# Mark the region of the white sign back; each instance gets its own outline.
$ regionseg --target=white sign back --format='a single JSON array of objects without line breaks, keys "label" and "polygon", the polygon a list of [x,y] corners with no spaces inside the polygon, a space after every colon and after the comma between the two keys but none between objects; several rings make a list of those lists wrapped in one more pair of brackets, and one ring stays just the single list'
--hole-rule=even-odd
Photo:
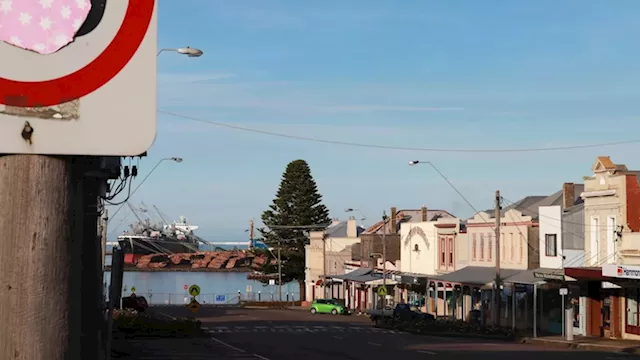
[{"label": "white sign back", "polygon": [[[157,44],[157,0],[118,0],[107,1],[101,21],[90,33],[76,38],[73,43],[52,54],[43,55],[0,42],[0,56],[4,65],[0,68],[0,153],[63,155],[130,156],[142,154],[152,145],[156,134],[156,66]],[[33,131],[25,135],[28,126]]]}]

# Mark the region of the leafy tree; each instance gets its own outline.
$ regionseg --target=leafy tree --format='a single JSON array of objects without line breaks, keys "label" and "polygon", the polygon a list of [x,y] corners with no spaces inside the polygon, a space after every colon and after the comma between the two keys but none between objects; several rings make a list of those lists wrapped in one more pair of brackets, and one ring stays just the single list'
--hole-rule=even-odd
[{"label": "leafy tree", "polygon": [[[322,203],[322,197],[318,191],[316,183],[311,174],[310,168],[305,160],[295,160],[288,164],[282,178],[279,188],[273,201],[268,210],[264,211],[261,217],[265,227],[259,229],[267,246],[281,250],[283,282],[297,280],[300,284],[301,299],[305,298],[305,288],[304,284],[305,272],[305,259],[304,246],[308,244],[308,231],[323,231],[331,221],[328,209]],[[263,271],[267,273],[276,273],[278,265],[268,262]]]}]

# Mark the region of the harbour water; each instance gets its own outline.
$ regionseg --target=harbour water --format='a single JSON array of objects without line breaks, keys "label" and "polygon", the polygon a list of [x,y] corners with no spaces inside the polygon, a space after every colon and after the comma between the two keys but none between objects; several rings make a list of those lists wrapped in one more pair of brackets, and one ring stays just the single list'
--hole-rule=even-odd
[{"label": "harbour water", "polygon": [[[145,296],[150,304],[158,305],[167,304],[184,304],[189,302],[188,287],[195,284],[200,287],[201,293],[198,297],[198,301],[204,304],[234,304],[240,300],[263,301],[279,301],[279,290],[277,285],[266,285],[254,280],[247,280],[247,272],[189,272],[181,271],[177,272],[163,271],[144,272],[138,271],[125,271],[123,282],[123,296],[129,296],[133,290],[138,295]],[[300,296],[299,285],[298,281],[282,285],[282,301],[298,301]],[[106,271],[105,276],[105,294],[110,282],[110,272]]]}]

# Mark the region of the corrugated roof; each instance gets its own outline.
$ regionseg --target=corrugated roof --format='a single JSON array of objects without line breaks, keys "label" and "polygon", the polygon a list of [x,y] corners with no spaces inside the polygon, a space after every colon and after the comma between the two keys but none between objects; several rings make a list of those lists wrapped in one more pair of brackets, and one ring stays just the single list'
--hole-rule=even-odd
[{"label": "corrugated roof", "polygon": [[[422,216],[421,209],[409,209],[407,210],[401,210],[397,211],[396,233],[400,230],[400,223],[413,223],[422,221]],[[444,210],[431,210],[427,209],[427,217],[428,221],[434,221],[440,218],[455,218],[455,216]],[[380,221],[364,231],[365,234],[382,234],[383,232],[385,222]],[[388,225],[386,229],[388,234],[393,233]],[[387,225],[391,220],[389,216],[386,221]]]},{"label": "corrugated roof", "polygon": [[[458,283],[470,285],[484,285],[493,281],[495,277],[496,272],[494,267],[486,267],[468,266],[459,270],[443,275],[429,278],[431,280]],[[523,270],[505,269],[501,269],[500,273],[502,278],[507,278]]]},{"label": "corrugated roof", "polygon": [[[348,221],[343,221],[326,229],[325,233],[327,237],[332,237],[336,238],[343,237],[347,237]],[[358,225],[356,226],[357,236],[366,230],[362,226]]]}]

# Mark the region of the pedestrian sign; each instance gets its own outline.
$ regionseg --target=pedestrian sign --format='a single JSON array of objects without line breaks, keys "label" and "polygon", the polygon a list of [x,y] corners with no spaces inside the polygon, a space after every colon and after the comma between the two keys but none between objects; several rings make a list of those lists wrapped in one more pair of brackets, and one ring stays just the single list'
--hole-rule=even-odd
[{"label": "pedestrian sign", "polygon": [[198,296],[200,293],[200,288],[199,286],[194,284],[193,286],[192,284],[188,291],[191,296]]},{"label": "pedestrian sign", "polygon": [[193,313],[197,313],[200,309],[201,305],[200,304],[197,300],[193,299],[192,299],[190,303],[187,306],[188,309]]},{"label": "pedestrian sign", "polygon": [[383,297],[387,295],[387,290],[386,286],[379,286],[377,290],[378,295]]}]

